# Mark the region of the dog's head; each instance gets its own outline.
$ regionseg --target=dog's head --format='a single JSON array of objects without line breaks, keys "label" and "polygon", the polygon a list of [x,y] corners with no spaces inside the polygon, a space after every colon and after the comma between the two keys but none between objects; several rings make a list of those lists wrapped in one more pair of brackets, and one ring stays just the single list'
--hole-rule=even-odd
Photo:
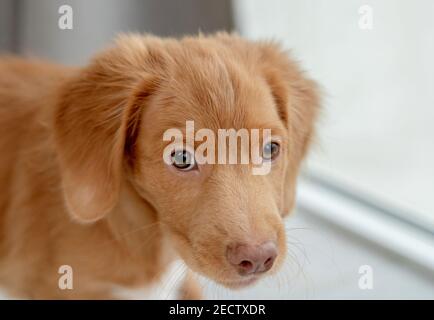
[{"label": "dog's head", "polygon": [[[72,81],[66,86],[55,114],[55,133],[66,201],[71,215],[81,221],[93,221],[104,218],[118,203],[123,181],[128,181],[138,195],[155,209],[159,220],[183,259],[193,269],[229,287],[237,287],[251,283],[267,271],[277,269],[285,257],[286,243],[282,218],[292,209],[299,165],[309,144],[318,107],[318,96],[315,84],[304,76],[295,63],[275,44],[263,42],[250,42],[226,33],[208,37],[203,36],[178,40],[136,36],[121,37],[116,46],[99,56]],[[247,132],[247,147],[240,136],[234,150],[228,147],[228,139],[222,139],[221,128]],[[259,159],[270,167],[264,174],[254,174],[256,165],[251,157],[255,148],[259,151]],[[187,122],[194,125],[193,140],[188,142]],[[233,150],[240,153],[231,159],[236,164],[224,164]],[[198,149],[207,161],[198,161]],[[171,132],[182,133],[178,140]],[[247,161],[239,160],[247,153]],[[271,135],[263,134],[271,129]]]}]

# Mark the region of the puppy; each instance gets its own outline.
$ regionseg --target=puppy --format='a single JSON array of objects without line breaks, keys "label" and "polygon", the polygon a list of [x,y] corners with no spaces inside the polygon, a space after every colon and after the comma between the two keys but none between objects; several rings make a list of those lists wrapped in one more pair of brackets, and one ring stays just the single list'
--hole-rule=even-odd
[{"label": "puppy", "polygon": [[[115,45],[97,56],[85,68],[74,68],[4,56],[0,62],[0,287],[14,297],[46,299],[86,299],[123,298],[124,289],[143,289],[149,298],[169,272],[173,261],[181,258],[191,270],[232,289],[247,286],[265,275],[276,271],[285,259],[285,236],[283,219],[293,208],[297,173],[310,142],[319,105],[317,86],[301,72],[299,68],[278,45],[267,42],[251,42],[234,35],[221,33],[210,36],[186,37],[179,40],[137,35],[120,36]],[[207,128],[216,134],[219,129],[271,129],[272,141],[260,141],[262,153],[268,152],[271,169],[266,175],[252,175],[252,164],[230,164],[194,163],[194,155],[181,148],[171,153],[173,164],[164,161],[163,152],[170,142],[162,138],[166,131],[175,127],[185,134],[185,121],[194,121],[195,129]],[[200,298],[200,291],[191,275],[176,280],[182,287],[172,290],[180,298]],[[63,270],[69,270],[72,282],[64,287]]]}]

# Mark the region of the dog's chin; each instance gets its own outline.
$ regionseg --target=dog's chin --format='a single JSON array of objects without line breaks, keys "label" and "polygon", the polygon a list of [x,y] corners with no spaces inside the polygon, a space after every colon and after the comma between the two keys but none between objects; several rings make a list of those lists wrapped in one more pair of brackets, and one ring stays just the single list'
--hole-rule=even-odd
[{"label": "dog's chin", "polygon": [[240,289],[248,287],[252,285],[258,281],[261,277],[259,276],[250,276],[246,277],[232,280],[219,280],[218,283],[229,289]]}]

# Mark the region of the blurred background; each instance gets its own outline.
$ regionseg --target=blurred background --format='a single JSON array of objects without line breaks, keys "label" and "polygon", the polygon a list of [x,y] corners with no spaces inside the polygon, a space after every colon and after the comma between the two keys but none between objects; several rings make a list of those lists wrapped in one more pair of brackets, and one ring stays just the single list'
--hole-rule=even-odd
[{"label": "blurred background", "polygon": [[[40,57],[67,64],[84,64],[92,54],[108,45],[118,32],[147,32],[162,36],[177,36],[222,30],[235,31],[250,39],[274,39],[280,41],[322,87],[324,101],[317,137],[300,179],[297,208],[287,223],[289,257],[283,271],[252,288],[231,292],[202,278],[207,298],[299,299],[434,299],[434,59],[434,2],[430,0],[407,1],[403,0],[362,1],[354,0],[218,0],[149,0],[145,1],[133,0],[0,0],[0,52]],[[59,7],[69,5],[73,11],[72,29],[59,29]]]}]

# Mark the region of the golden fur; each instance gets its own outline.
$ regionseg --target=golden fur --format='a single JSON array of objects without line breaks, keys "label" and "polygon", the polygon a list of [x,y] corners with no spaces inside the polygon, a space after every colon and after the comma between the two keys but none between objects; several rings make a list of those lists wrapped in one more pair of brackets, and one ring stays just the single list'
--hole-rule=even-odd
[{"label": "golden fur", "polygon": [[[251,42],[234,35],[217,34],[212,36],[187,37],[179,40],[135,35],[121,36],[114,46],[96,57],[85,68],[71,68],[38,61],[28,61],[11,57],[0,57],[0,286],[19,298],[112,298],[112,285],[135,287],[146,285],[160,276],[171,259],[179,254],[191,269],[230,287],[238,287],[239,277],[226,262],[224,248],[232,241],[263,241],[271,237],[278,243],[279,256],[272,271],[277,270],[285,255],[285,237],[282,219],[293,207],[297,172],[310,140],[318,107],[318,96],[315,84],[304,76],[296,64],[275,43]],[[189,177],[173,174],[162,161],[163,143],[162,134],[166,128],[181,126],[187,120],[194,120],[198,128],[271,128],[283,137],[281,158],[267,176],[253,176],[241,165],[205,165],[200,175]],[[74,290],[58,289],[58,267],[71,264],[74,271]],[[199,291],[189,276],[183,291],[185,298],[199,298]]]}]

